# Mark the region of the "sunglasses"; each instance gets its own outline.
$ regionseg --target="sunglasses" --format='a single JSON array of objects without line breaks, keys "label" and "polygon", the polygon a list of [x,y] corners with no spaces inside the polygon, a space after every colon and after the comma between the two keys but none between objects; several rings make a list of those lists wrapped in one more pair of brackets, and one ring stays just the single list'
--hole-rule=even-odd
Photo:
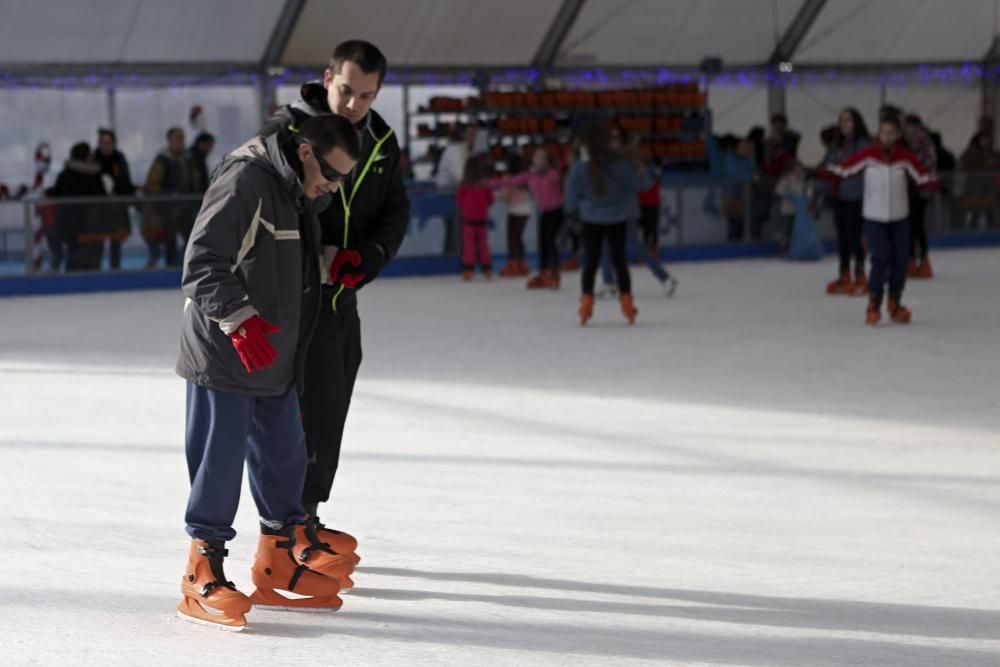
[{"label": "sunglasses", "polygon": [[330,182],[341,182],[349,176],[349,174],[342,173],[333,168],[330,164],[326,162],[315,147],[310,143],[306,141],[299,142],[310,146],[313,155],[320,169],[320,172],[324,179]]}]

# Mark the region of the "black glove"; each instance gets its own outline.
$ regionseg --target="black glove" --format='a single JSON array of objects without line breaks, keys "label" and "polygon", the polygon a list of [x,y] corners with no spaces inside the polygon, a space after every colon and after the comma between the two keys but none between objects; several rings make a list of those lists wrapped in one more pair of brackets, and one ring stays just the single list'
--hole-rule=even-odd
[{"label": "black glove", "polygon": [[366,242],[356,249],[360,257],[360,262],[357,266],[356,272],[363,274],[363,279],[358,283],[357,287],[362,287],[375,279],[387,261],[386,253],[380,244],[373,242]]}]

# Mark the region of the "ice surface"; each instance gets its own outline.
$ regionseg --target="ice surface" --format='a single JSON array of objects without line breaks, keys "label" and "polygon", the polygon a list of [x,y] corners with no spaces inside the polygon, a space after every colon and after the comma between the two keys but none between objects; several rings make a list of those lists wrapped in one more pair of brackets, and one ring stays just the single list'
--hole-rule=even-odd
[{"label": "ice surface", "polygon": [[[645,270],[635,269],[639,324],[626,328],[614,302],[599,302],[592,327],[575,323],[576,273],[560,292],[526,293],[520,281],[465,284],[454,278],[380,280],[362,295],[365,359],[345,437],[345,452],[327,522],[358,535],[364,560],[340,614],[324,615],[253,611],[246,633],[221,633],[173,617],[187,545],[181,522],[187,488],[183,449],[183,382],[172,373],[182,301],[178,293],[163,291],[0,300],[0,503],[5,526],[0,541],[0,652],[4,664],[105,664],[598,665],[1000,665],[1000,322],[1000,251],[945,251],[935,255],[936,280],[911,284],[906,299],[916,315],[912,327],[865,328],[863,300],[822,295],[833,263],[801,265],[762,261],[677,265],[680,290],[668,301]],[[257,516],[245,492],[227,574],[247,591]]]}]

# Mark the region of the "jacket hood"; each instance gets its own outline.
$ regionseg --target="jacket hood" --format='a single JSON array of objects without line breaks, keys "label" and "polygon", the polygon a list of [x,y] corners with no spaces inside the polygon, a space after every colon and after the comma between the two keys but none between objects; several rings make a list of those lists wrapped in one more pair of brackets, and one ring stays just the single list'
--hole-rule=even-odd
[{"label": "jacket hood", "polygon": [[304,196],[303,185],[296,171],[288,162],[281,148],[278,135],[274,134],[266,137],[255,137],[227,155],[219,169],[220,173],[234,164],[241,162],[249,162],[267,171],[283,183],[291,196],[297,200]]},{"label": "jacket hood", "polygon": [[327,101],[327,92],[321,81],[311,81],[302,85],[300,89],[300,99],[291,104],[292,108],[311,116],[327,113],[332,113]]},{"label": "jacket hood", "polygon": [[72,159],[65,163],[66,168],[83,174],[92,175],[96,175],[100,173],[100,165],[96,162],[72,160]]}]

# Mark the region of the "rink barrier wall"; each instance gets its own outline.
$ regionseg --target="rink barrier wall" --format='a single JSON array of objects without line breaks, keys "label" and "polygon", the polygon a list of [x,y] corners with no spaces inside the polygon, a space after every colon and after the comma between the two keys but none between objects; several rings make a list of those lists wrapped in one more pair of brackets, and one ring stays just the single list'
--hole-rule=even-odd
[{"label": "rink barrier wall", "polygon": [[[179,289],[181,281],[181,270],[160,270],[156,271],[135,271],[64,275],[11,276],[0,278],[0,296],[27,296],[153,289]],[[669,247],[660,249],[661,258],[665,263],[715,261],[778,257],[780,250],[778,243],[761,242],[734,244],[730,243]],[[386,277],[409,277],[447,275],[457,275],[460,270],[460,259],[452,256],[429,256],[425,257],[398,257],[388,264],[380,274]],[[974,234],[954,234],[929,238],[929,244],[932,249],[953,248],[970,248],[1000,246],[1000,231]],[[827,254],[836,252],[835,242],[825,242]],[[496,255],[493,262],[500,265],[505,259],[505,255]]]}]

